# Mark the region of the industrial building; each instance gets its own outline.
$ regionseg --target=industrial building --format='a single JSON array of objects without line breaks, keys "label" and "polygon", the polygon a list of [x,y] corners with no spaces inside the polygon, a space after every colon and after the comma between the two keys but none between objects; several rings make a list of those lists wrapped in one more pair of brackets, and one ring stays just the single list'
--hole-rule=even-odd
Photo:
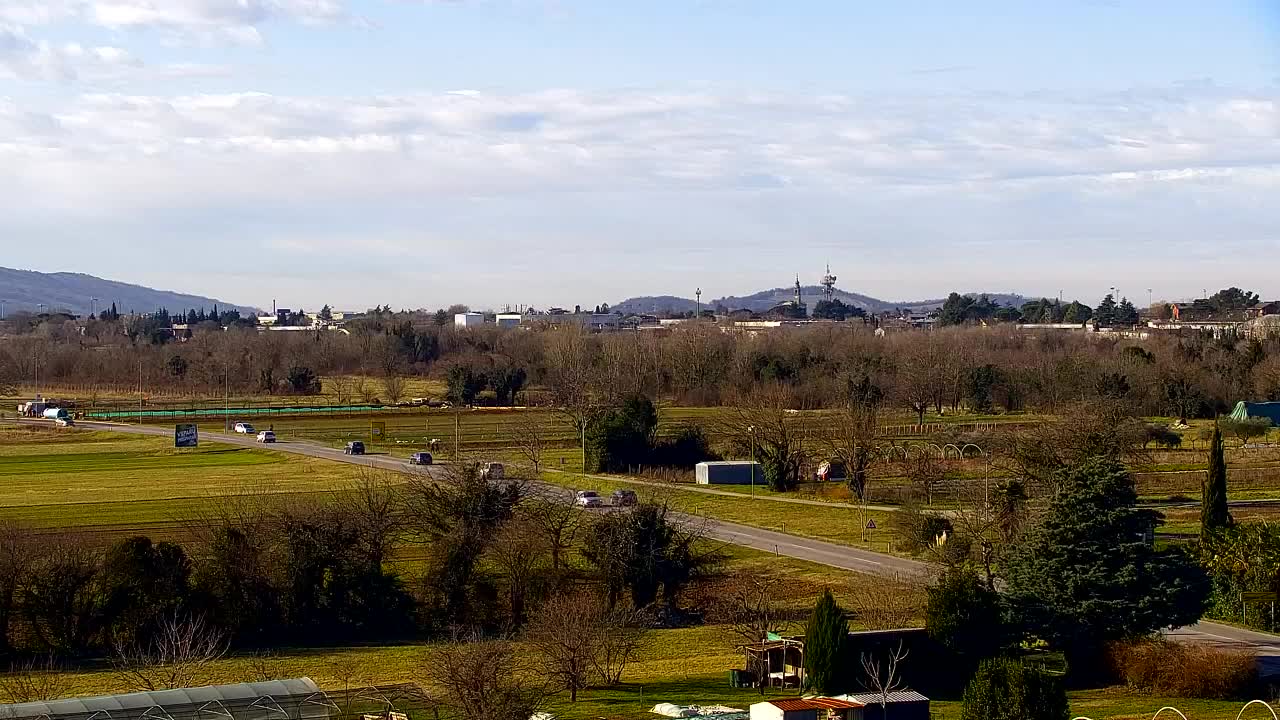
[{"label": "industrial building", "polygon": [[495,321],[498,327],[503,328],[517,328],[524,322],[524,315],[517,313],[501,313],[496,315]]},{"label": "industrial building", "polygon": [[476,312],[457,313],[454,317],[455,328],[470,328],[484,325],[484,314]]}]

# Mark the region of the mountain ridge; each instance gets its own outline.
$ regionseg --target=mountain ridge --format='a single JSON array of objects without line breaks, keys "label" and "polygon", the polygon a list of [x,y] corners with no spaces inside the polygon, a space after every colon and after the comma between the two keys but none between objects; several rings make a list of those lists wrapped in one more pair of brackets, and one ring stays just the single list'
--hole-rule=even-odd
[{"label": "mountain ridge", "polygon": [[88,315],[94,308],[93,298],[97,299],[96,310],[101,311],[115,303],[119,312],[150,312],[163,308],[175,313],[195,309],[211,310],[215,305],[222,310],[236,310],[242,313],[255,313],[256,308],[201,296],[165,290],[158,290],[144,286],[106,279],[85,273],[67,272],[44,273],[36,271],[0,267],[0,301],[6,315],[16,312],[36,312],[41,304],[47,312],[66,311],[76,315]]},{"label": "mountain ridge", "polygon": [[[730,310],[746,309],[755,312],[764,312],[781,303],[793,299],[795,288],[791,286],[764,290],[746,296],[730,296],[704,301],[701,305],[703,309],[712,309],[722,306]],[[848,305],[852,305],[870,313],[877,313],[893,310],[906,310],[920,312],[927,312],[941,308],[946,298],[899,302],[888,301],[836,288],[833,293],[835,298]],[[694,300],[664,294],[664,296],[644,296],[629,298],[611,307],[614,311],[640,314],[658,312],[682,313],[696,310],[698,303]],[[998,304],[1019,306],[1029,298],[1020,294],[971,292],[963,294],[975,297],[985,294]],[[801,287],[802,299],[811,307],[822,299],[824,290],[821,286],[812,285]]]}]

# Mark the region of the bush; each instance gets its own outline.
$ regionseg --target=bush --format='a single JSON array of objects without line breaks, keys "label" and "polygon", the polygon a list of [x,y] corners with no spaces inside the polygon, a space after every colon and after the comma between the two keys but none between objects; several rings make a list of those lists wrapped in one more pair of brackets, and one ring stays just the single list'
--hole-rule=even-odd
[{"label": "bush", "polygon": [[889,521],[890,529],[899,541],[899,547],[914,553],[920,553],[932,550],[936,547],[937,538],[945,532],[949,538],[954,534],[954,528],[950,520],[940,515],[922,512],[918,507],[906,505],[899,512],[893,513]]},{"label": "bush", "polygon": [[1224,434],[1233,435],[1244,444],[1253,439],[1266,436],[1272,426],[1272,422],[1269,418],[1252,417],[1242,420],[1237,420],[1230,417],[1223,417],[1218,419],[1218,426]]},{"label": "bush", "polygon": [[1145,692],[1183,698],[1227,700],[1244,699],[1258,683],[1257,659],[1249,652],[1179,644],[1163,640],[1142,640],[1134,642],[1113,644],[1109,649],[1108,660],[1116,679],[1129,687]]},{"label": "bush", "polygon": [[1171,449],[1180,447],[1182,442],[1182,436],[1170,429],[1167,425],[1155,424],[1148,424],[1145,429],[1144,446],[1153,443],[1160,446]]},{"label": "bush", "polygon": [[983,662],[964,692],[961,720],[1065,720],[1069,717],[1067,697],[1060,678],[1026,666],[1017,660],[995,659]]},{"label": "bush", "polygon": [[711,450],[709,441],[704,431],[698,426],[690,425],[681,428],[674,437],[656,443],[650,455],[649,464],[667,468],[692,469],[700,462],[718,460],[720,456]]}]

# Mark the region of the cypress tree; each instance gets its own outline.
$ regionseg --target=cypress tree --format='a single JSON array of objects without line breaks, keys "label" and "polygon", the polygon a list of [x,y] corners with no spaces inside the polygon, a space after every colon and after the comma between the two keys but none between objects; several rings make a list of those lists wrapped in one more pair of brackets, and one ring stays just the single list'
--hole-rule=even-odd
[{"label": "cypress tree", "polygon": [[808,621],[806,628],[804,654],[805,687],[822,695],[834,695],[843,692],[847,670],[845,659],[847,653],[848,629],[845,613],[836,602],[828,588],[817,603]]},{"label": "cypress tree", "polygon": [[1208,469],[1202,490],[1202,521],[1201,536],[1202,540],[1233,523],[1228,509],[1227,492],[1227,472],[1225,462],[1223,440],[1220,428],[1215,425],[1208,461]]}]

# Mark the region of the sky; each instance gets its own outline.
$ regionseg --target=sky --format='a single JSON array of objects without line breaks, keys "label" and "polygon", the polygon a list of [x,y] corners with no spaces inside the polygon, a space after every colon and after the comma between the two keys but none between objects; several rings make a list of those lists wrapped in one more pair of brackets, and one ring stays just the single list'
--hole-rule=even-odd
[{"label": "sky", "polygon": [[47,271],[74,271],[262,307],[404,307],[611,304],[636,295],[724,296],[819,280],[828,262],[842,289],[888,300],[932,299],[956,290],[1071,296],[1094,303],[1112,287],[1136,301],[1188,298],[1235,284],[1280,299],[1280,3],[1276,0],[967,0],[133,0],[0,0],[0,266]]}]

